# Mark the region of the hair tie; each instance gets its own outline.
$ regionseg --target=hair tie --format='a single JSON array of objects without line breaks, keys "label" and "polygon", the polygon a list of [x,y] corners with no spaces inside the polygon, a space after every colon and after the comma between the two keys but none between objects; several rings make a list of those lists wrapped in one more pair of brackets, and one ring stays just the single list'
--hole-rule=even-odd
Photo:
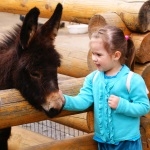
[{"label": "hair tie", "polygon": [[129,36],[127,35],[125,35],[125,39],[128,40],[129,38]]}]

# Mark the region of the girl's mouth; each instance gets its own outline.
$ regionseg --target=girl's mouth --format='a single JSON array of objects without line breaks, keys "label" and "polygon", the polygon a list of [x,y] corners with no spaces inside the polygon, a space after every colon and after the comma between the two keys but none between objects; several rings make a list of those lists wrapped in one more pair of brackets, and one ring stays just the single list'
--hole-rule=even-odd
[{"label": "girl's mouth", "polygon": [[95,64],[97,68],[100,68],[101,65],[97,64]]}]

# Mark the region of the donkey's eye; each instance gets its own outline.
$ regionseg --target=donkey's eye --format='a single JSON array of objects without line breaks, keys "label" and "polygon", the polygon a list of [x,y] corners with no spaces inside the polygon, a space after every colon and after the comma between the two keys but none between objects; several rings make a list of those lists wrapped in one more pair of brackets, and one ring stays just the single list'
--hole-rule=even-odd
[{"label": "donkey's eye", "polygon": [[30,76],[34,78],[41,78],[41,73],[37,71],[33,71],[35,72],[30,72]]}]

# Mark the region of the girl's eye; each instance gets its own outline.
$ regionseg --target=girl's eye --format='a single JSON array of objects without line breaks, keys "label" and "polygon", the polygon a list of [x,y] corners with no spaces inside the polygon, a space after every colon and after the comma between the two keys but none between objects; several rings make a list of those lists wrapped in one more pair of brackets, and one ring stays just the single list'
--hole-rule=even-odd
[{"label": "girl's eye", "polygon": [[99,57],[103,55],[100,53],[96,53],[92,52],[92,55],[98,56]]},{"label": "girl's eye", "polygon": [[99,57],[103,55],[99,53],[98,53],[94,54]]},{"label": "girl's eye", "polygon": [[92,52],[92,56],[93,55],[101,56],[101,54]]},{"label": "girl's eye", "polygon": [[41,73],[37,71],[32,71],[34,72],[30,72],[30,75],[31,77],[40,79],[41,77]]}]

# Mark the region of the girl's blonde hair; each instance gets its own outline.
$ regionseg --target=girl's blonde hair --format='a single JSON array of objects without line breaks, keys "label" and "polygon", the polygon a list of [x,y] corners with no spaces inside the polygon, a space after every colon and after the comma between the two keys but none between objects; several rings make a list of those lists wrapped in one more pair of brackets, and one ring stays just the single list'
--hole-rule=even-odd
[{"label": "girl's blonde hair", "polygon": [[122,64],[126,64],[132,71],[134,67],[134,66],[135,48],[133,42],[130,37],[124,35],[123,31],[119,28],[114,26],[107,25],[105,26],[92,34],[91,38],[101,38],[103,40],[104,44],[104,46],[108,52],[109,53],[111,54],[115,52],[116,51],[120,51],[121,53],[120,63]]}]

